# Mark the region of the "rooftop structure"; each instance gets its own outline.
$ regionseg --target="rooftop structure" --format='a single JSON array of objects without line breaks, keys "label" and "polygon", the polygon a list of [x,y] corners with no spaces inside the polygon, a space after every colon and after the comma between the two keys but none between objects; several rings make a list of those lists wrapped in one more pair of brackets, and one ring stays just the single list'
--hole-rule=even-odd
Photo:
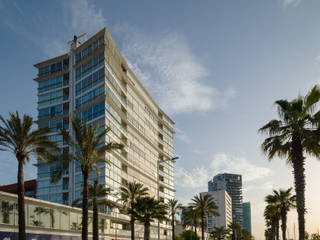
[{"label": "rooftop structure", "polygon": [[[37,192],[37,184],[36,179],[31,179],[33,180],[28,180],[24,182],[25,192],[25,194],[26,196],[36,198]],[[15,184],[4,185],[0,186],[0,191],[6,192],[9,193],[17,194],[18,192],[18,187],[17,183],[13,183]]]}]

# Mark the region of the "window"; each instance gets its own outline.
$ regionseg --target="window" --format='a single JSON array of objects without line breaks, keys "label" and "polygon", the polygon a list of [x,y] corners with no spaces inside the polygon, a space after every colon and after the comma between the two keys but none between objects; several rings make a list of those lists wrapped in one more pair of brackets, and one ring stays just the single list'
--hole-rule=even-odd
[{"label": "window", "polygon": [[128,169],[127,165],[126,165],[123,163],[122,162],[121,167],[122,171],[126,173],[127,173],[127,169]]},{"label": "window", "polygon": [[39,94],[40,93],[41,93],[54,89],[62,87],[62,76],[58,76],[58,77],[48,79],[48,80],[41,82],[39,82],[38,87]]}]

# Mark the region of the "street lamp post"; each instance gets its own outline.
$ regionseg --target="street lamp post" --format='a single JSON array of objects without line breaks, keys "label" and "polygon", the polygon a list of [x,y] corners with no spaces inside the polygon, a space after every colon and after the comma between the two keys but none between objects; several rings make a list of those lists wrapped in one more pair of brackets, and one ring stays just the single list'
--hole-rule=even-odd
[{"label": "street lamp post", "polygon": [[[159,183],[159,165],[160,163],[169,162],[169,161],[175,163],[178,158],[179,160],[179,157],[177,156],[172,158],[166,159],[159,159],[157,162],[157,198],[158,202],[160,200],[159,191],[160,184]],[[158,220],[158,240],[160,240],[160,220]]]}]

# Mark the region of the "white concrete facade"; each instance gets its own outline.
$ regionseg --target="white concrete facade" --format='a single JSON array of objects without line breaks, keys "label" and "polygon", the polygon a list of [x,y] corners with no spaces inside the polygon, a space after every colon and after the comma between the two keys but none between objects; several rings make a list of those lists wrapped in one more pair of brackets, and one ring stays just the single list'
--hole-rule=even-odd
[{"label": "white concrete facade", "polygon": [[217,190],[219,191],[214,191],[204,192],[200,194],[203,195],[209,195],[215,202],[218,207],[219,216],[215,216],[209,215],[208,218],[208,231],[210,232],[214,230],[214,227],[223,227],[227,228],[227,227],[231,222],[232,224],[232,202],[231,198],[227,192],[226,190]]}]

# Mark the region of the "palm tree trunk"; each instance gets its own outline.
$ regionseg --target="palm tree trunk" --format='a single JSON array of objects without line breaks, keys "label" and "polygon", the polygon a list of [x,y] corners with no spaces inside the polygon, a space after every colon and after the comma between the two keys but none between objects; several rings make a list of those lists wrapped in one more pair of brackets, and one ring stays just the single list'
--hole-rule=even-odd
[{"label": "palm tree trunk", "polygon": [[275,240],[276,238],[276,220],[273,220],[272,224],[271,233],[271,240]]},{"label": "palm tree trunk", "polygon": [[293,150],[292,158],[294,178],[295,183],[296,199],[297,211],[298,215],[299,235],[299,240],[304,240],[305,238],[305,185],[304,162],[303,151],[301,141],[298,137],[293,136],[292,143],[292,152]]},{"label": "palm tree trunk", "polygon": [[174,225],[175,227],[174,219],[174,215],[172,212],[172,216],[170,217],[172,217],[171,221],[172,231],[172,240],[174,240],[175,236],[175,232]]},{"label": "palm tree trunk", "polygon": [[197,223],[196,220],[194,225],[195,229],[195,235],[197,239]]},{"label": "palm tree trunk", "polygon": [[26,240],[25,217],[25,203],[24,199],[25,193],[24,183],[23,170],[23,159],[19,159],[18,157],[18,174],[17,178],[18,184],[18,214],[19,236],[19,240]]},{"label": "palm tree trunk", "polygon": [[276,225],[276,240],[279,240],[279,220],[277,220]]},{"label": "palm tree trunk", "polygon": [[84,171],[83,174],[83,200],[82,207],[83,205],[82,216],[82,240],[88,240],[88,175],[89,177],[88,171]]},{"label": "palm tree trunk", "polygon": [[144,225],[144,240],[149,240],[150,238],[150,222],[145,222]]},{"label": "palm tree trunk", "polygon": [[93,240],[99,240],[99,231],[98,214],[98,209],[97,202],[95,198],[94,197],[92,201],[93,205]]},{"label": "palm tree trunk", "polygon": [[135,240],[135,220],[133,216],[132,215],[130,220],[131,230],[131,240]]},{"label": "palm tree trunk", "polygon": [[201,216],[201,234],[202,240],[204,240],[204,213],[202,213]]},{"label": "palm tree trunk", "polygon": [[282,215],[281,220],[282,237],[282,240],[286,240],[286,231],[287,225],[286,227],[287,221],[287,216],[286,212],[284,212],[280,215]]}]

